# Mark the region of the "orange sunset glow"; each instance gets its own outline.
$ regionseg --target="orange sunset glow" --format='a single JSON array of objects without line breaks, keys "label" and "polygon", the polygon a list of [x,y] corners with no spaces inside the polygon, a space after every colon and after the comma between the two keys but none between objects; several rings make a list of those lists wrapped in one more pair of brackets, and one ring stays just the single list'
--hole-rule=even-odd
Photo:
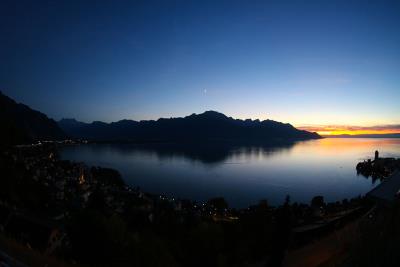
[{"label": "orange sunset glow", "polygon": [[304,130],[315,132],[323,136],[346,135],[355,135],[378,134],[391,134],[400,133],[400,125],[388,125],[370,126],[366,127],[360,126],[354,126],[332,125],[325,126],[323,125],[314,125],[310,126],[300,126],[297,128]]}]

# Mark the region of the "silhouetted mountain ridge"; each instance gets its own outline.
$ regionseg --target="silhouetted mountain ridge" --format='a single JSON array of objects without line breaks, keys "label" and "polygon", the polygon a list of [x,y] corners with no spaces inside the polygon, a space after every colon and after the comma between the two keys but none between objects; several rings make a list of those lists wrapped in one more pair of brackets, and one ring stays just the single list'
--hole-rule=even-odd
[{"label": "silhouetted mountain ridge", "polygon": [[0,120],[2,129],[0,135],[2,145],[10,145],[30,142],[38,140],[51,140],[62,139],[66,136],[55,121],[49,118],[44,114],[38,111],[32,109],[26,105],[17,103],[12,99],[0,92]]},{"label": "silhouetted mountain ridge", "polygon": [[58,122],[60,127],[68,134],[73,137],[99,141],[147,141],[166,142],[218,141],[250,143],[303,140],[322,138],[318,134],[296,129],[292,125],[270,120],[245,120],[235,119],[215,111],[207,111],[200,114],[192,114],[186,117],[170,118],[161,118],[157,120],[145,120],[141,121],[125,120],[110,123],[98,122],[87,123],[79,122],[73,119],[63,119]]}]

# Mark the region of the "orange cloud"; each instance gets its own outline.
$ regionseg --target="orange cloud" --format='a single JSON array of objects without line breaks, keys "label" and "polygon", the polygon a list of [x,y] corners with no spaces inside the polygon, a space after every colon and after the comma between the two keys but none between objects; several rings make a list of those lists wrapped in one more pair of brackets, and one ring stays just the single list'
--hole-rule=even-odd
[{"label": "orange cloud", "polygon": [[395,124],[391,125],[387,125],[365,126],[361,126],[339,125],[312,125],[298,126],[297,128],[313,132],[316,132],[321,135],[345,135],[343,134],[349,135],[372,134],[387,134],[400,133],[400,124]]}]

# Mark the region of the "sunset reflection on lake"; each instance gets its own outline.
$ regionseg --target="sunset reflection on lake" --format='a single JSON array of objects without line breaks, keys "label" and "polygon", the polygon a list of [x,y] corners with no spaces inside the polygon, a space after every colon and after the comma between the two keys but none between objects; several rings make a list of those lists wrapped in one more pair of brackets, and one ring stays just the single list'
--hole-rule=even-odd
[{"label": "sunset reflection on lake", "polygon": [[308,203],[314,195],[323,195],[327,201],[334,201],[363,195],[379,183],[357,175],[355,167],[358,162],[373,157],[375,150],[379,150],[381,157],[400,157],[400,139],[327,138],[318,140],[304,141],[283,146],[265,147],[236,147],[216,145],[188,146],[154,145],[150,146],[138,145],[90,145],[66,147],[61,153],[63,158],[86,162],[88,164],[114,168],[120,171],[127,183],[134,186],[139,186],[145,191],[183,198],[195,199],[201,201],[217,196],[222,196],[227,199],[231,206],[242,207],[255,203],[261,199],[266,199],[272,204],[277,205],[282,203],[287,195],[291,196],[292,201]]}]

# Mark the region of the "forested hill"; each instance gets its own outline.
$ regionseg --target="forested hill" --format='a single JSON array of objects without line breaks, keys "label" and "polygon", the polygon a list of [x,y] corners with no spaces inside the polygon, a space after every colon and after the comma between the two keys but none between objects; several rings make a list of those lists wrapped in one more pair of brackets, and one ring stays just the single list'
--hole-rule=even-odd
[{"label": "forested hill", "polygon": [[1,132],[0,130],[1,145],[9,145],[20,144],[40,140],[54,140],[66,138],[65,134],[54,120],[49,118],[44,114],[38,111],[32,109],[26,105],[17,103],[12,99],[0,92],[0,110]]}]

